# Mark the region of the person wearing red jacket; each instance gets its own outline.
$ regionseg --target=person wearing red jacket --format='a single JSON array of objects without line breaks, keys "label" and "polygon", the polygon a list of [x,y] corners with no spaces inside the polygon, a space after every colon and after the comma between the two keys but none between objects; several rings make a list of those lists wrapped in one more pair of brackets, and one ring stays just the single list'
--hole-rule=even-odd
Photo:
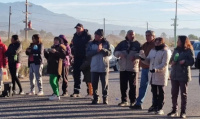
[{"label": "person wearing red jacket", "polygon": [[6,68],[8,64],[7,58],[5,57],[5,53],[7,50],[7,46],[6,45],[2,43],[1,38],[0,36],[0,92],[2,90],[3,80],[3,68]]}]

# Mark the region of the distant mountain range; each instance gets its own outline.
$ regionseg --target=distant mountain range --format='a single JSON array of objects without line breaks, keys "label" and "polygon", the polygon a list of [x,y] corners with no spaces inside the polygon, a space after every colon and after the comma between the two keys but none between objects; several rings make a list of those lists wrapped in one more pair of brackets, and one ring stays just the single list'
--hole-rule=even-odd
[{"label": "distant mountain range", "polygon": [[[65,14],[60,14],[54,13],[43,7],[38,5],[33,4],[32,3],[30,8],[29,6],[29,13],[30,11],[29,20],[33,21],[32,22],[32,25],[35,30],[40,30],[42,29],[46,31],[51,32],[55,35],[62,34],[69,35],[73,35],[74,31],[75,33],[74,27],[77,23],[81,23],[85,26],[84,27],[88,29],[91,34],[93,34],[95,30],[99,28],[103,28],[103,24],[99,24],[94,22],[89,22],[76,19]],[[18,33],[20,29],[24,29],[25,25],[23,22],[24,18],[25,20],[25,15],[21,12],[25,11],[25,3],[23,2],[5,3],[1,3],[0,1],[0,31],[3,30],[7,31],[8,29],[8,22],[9,6],[12,6],[11,27],[11,31],[15,33]],[[141,34],[145,34],[143,33],[147,30],[145,28],[128,26],[123,26],[111,24],[106,24],[106,34],[119,34],[120,30],[126,30],[133,29],[136,33]],[[177,30],[177,34],[183,34],[187,35],[192,34],[199,36],[200,36],[200,29],[194,29],[182,28],[184,29],[179,29]],[[174,30],[172,29],[152,29],[156,32],[157,36],[160,36],[162,32],[166,32],[167,36],[171,36],[173,37]]]}]

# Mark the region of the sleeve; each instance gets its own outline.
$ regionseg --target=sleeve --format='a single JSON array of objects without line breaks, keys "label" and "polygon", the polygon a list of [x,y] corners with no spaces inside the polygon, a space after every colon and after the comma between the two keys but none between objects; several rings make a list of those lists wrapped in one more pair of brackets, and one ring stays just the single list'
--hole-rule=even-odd
[{"label": "sleeve", "polygon": [[19,47],[16,49],[14,53],[16,53],[13,55],[18,54],[22,51],[22,45],[23,44],[19,43]]},{"label": "sleeve", "polygon": [[171,64],[173,60],[174,62],[174,59],[173,59],[175,55],[176,52],[175,49],[171,56],[169,63]]},{"label": "sleeve", "polygon": [[108,46],[107,48],[102,48],[102,50],[100,52],[105,56],[110,56],[111,54],[111,50],[109,42],[107,42]]},{"label": "sleeve", "polygon": [[69,45],[67,45],[66,48],[66,55],[71,56],[71,49]]},{"label": "sleeve", "polygon": [[86,51],[86,55],[87,57],[91,57],[97,54],[98,53],[97,50],[93,50],[92,47],[93,43],[92,45],[92,42],[90,42],[87,47]]},{"label": "sleeve", "polygon": [[195,60],[194,55],[194,51],[193,50],[189,50],[188,54],[187,52],[187,57],[186,57],[184,65],[189,66],[193,66],[194,62],[194,58]]},{"label": "sleeve", "polygon": [[[66,47],[62,45],[63,46],[60,46],[57,52],[53,53],[54,57],[58,57],[62,59],[65,59],[66,57]],[[64,49],[64,47],[65,47],[65,48]]]},{"label": "sleeve", "polygon": [[25,55],[30,55],[29,51],[28,53],[27,50],[31,48],[31,43],[30,46],[26,49],[25,53],[27,54]]},{"label": "sleeve", "polygon": [[49,52],[44,52],[44,56],[47,60],[49,56]]},{"label": "sleeve", "polygon": [[170,54],[172,53],[168,53],[172,51],[165,50],[164,55],[163,53],[162,63],[159,65],[155,67],[154,66],[155,72],[160,72],[164,70],[164,68],[168,65],[170,58]]},{"label": "sleeve", "polygon": [[7,50],[7,46],[5,44],[3,47],[3,55],[4,53],[3,58],[3,66],[9,65],[8,64],[8,60],[6,56],[5,55],[5,54]]},{"label": "sleeve", "polygon": [[115,48],[114,52],[114,56],[118,58],[119,58],[121,51],[121,43],[119,43]]},{"label": "sleeve", "polygon": [[141,60],[141,62],[147,65],[151,64],[150,63],[150,57],[153,51],[151,50],[147,57],[146,56],[145,60]]}]

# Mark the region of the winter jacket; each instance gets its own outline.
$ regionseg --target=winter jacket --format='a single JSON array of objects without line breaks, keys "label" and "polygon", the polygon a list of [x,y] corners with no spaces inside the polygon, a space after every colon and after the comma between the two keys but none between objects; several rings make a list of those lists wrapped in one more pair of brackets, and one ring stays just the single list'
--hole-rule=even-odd
[{"label": "winter jacket", "polygon": [[155,48],[151,50],[149,54],[144,61],[141,61],[145,64],[149,64],[149,70],[151,70],[155,69],[155,73],[153,73],[149,72],[148,77],[150,80],[150,84],[165,86],[167,86],[167,84],[169,77],[169,73],[168,69],[169,63],[171,56],[171,51],[166,47],[162,48],[164,49],[159,50],[155,50]]},{"label": "winter jacket", "polygon": [[70,66],[70,61],[71,53],[71,49],[69,45],[67,44],[65,45],[66,49],[66,57],[67,58],[63,59],[63,65],[68,66]]},{"label": "winter jacket", "polygon": [[7,59],[5,55],[5,53],[7,50],[7,46],[1,42],[1,36],[0,38],[0,68],[2,68],[6,66],[7,64],[8,66],[8,62]]},{"label": "winter jacket", "polygon": [[[130,42],[129,40],[124,40],[120,42],[115,49],[114,53],[115,57],[120,58],[119,60],[120,70],[121,71],[128,71],[139,72],[139,53],[141,45],[140,44],[138,41],[134,40]],[[122,55],[123,55],[123,57],[119,57]]]},{"label": "winter jacket", "polygon": [[[32,42],[29,47],[27,49],[30,49],[31,50],[30,54],[29,51],[28,53],[26,49],[26,54],[26,55],[30,56],[28,58],[28,65],[29,67],[31,63],[35,63],[33,64],[38,65],[43,64],[43,53],[44,49],[43,44],[36,44],[34,45]],[[32,62],[30,61],[30,57],[33,56],[34,61]],[[37,49],[32,48],[35,46],[36,45],[37,45]]]},{"label": "winter jacket", "polygon": [[[91,57],[91,61],[90,65],[91,69],[91,72],[108,72],[109,70],[109,60],[108,56],[112,55],[111,54],[111,51],[109,42],[105,39],[104,39],[100,42],[94,40],[88,44],[86,55],[87,57]],[[97,51],[98,47],[98,46],[101,42],[102,43],[102,47],[103,47],[101,51],[99,52]]]},{"label": "winter jacket", "polygon": [[[153,49],[155,46],[154,40],[150,42],[146,42],[142,45],[141,50],[144,50],[145,56],[149,56],[148,55],[151,49]],[[140,66],[144,69],[148,69],[149,67],[150,66],[145,64],[141,62],[140,61]]]},{"label": "winter jacket", "polygon": [[16,41],[18,42],[12,43],[10,44],[5,54],[6,56],[7,58],[8,56],[8,62],[11,63],[21,63],[21,59],[22,45],[20,41]]},{"label": "winter jacket", "polygon": [[54,53],[52,53],[49,51],[44,52],[44,55],[47,60],[47,73],[50,74],[61,75],[62,71],[63,59],[65,59],[66,55],[66,47],[62,44],[60,45],[54,45],[50,48],[54,49],[52,48],[56,49],[56,52]]},{"label": "winter jacket", "polygon": [[92,40],[91,35],[89,34],[87,29],[86,29],[81,33],[83,34],[79,35],[76,33],[75,33],[71,42],[72,42],[72,53],[74,56],[74,58],[84,58],[86,55],[86,49],[88,42]]},{"label": "winter jacket", "polygon": [[[179,53],[179,55],[178,59],[175,63],[173,66],[172,64],[170,76],[171,80],[185,81],[186,82],[191,81],[191,66],[193,66],[194,62],[194,51],[190,49],[184,50],[180,50],[177,48],[175,48],[175,49],[170,60],[170,62],[174,61],[175,54],[178,53]],[[181,65],[179,62],[182,60],[185,60],[185,63]]]}]

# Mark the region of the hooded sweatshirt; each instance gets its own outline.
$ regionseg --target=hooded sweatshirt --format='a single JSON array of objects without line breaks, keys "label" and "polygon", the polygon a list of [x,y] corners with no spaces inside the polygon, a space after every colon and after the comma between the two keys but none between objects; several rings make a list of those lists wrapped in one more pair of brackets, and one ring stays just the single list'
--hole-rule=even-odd
[{"label": "hooded sweatshirt", "polygon": [[0,68],[2,68],[8,64],[7,57],[6,59],[5,53],[7,50],[7,46],[6,45],[2,43],[1,38],[0,36]]}]

